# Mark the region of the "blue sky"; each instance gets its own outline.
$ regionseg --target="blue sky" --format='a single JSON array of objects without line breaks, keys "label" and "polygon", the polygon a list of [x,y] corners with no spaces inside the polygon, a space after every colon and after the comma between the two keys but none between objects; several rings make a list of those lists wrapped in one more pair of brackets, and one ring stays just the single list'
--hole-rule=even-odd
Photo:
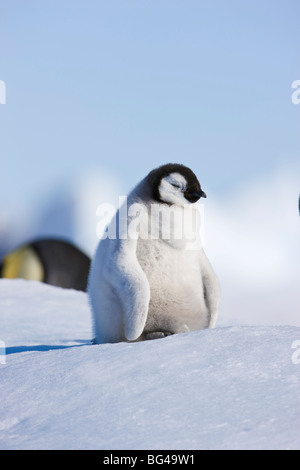
[{"label": "blue sky", "polygon": [[292,82],[300,78],[300,39],[299,28],[300,4],[298,0],[271,1],[217,0],[122,0],[25,0],[0,1],[0,36],[1,46],[0,79],[6,82],[6,105],[0,105],[0,158],[1,166],[0,209],[19,202],[37,205],[52,191],[77,178],[83,173],[103,170],[116,176],[127,191],[155,166],[168,162],[179,162],[190,166],[197,174],[203,187],[220,196],[258,174],[267,174],[275,168],[299,161],[300,106],[291,104]]}]

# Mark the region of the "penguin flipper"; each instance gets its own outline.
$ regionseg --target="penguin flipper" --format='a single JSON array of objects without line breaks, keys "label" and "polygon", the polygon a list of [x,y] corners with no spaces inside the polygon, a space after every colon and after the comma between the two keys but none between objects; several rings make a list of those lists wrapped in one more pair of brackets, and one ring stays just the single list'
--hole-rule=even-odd
[{"label": "penguin flipper", "polygon": [[217,277],[203,249],[202,248],[200,256],[200,260],[205,301],[209,312],[208,328],[214,328],[217,320],[218,311],[219,305],[220,291],[219,282]]},{"label": "penguin flipper", "polygon": [[123,317],[124,332],[125,336],[128,341],[135,341],[142,333],[146,323],[150,298],[150,288],[148,280],[138,261],[136,254],[136,240],[123,240],[116,256],[116,260],[113,278],[113,282],[115,286],[115,291],[123,294],[120,299],[123,307]]}]

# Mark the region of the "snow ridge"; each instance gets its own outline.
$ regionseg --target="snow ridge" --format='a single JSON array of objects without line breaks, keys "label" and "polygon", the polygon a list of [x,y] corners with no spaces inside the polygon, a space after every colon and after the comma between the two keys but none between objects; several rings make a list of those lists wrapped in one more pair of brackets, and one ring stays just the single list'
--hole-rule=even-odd
[{"label": "snow ridge", "polygon": [[293,359],[295,341],[300,339],[300,328],[295,326],[227,326],[138,343],[91,345],[91,321],[86,294],[44,285],[36,282],[2,280],[0,284],[0,338],[6,345],[6,364],[0,363],[0,399],[0,449],[220,449],[300,449],[300,402],[299,398],[300,366]]}]

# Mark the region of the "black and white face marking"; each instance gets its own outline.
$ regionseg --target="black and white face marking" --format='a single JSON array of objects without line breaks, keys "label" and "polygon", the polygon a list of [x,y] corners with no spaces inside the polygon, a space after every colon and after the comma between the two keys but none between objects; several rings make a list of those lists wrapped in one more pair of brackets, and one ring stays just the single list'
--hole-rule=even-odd
[{"label": "black and white face marking", "polygon": [[189,168],[179,164],[166,164],[152,171],[148,176],[148,181],[152,188],[153,197],[160,202],[171,204],[183,205],[189,203],[194,203],[202,197],[206,197],[205,193],[201,188],[200,184],[195,174]]},{"label": "black and white face marking", "polygon": [[159,190],[160,200],[169,204],[173,204],[182,205],[187,203],[185,198],[185,194],[187,186],[187,182],[184,176],[179,173],[171,173],[171,174],[161,179],[159,186]]}]

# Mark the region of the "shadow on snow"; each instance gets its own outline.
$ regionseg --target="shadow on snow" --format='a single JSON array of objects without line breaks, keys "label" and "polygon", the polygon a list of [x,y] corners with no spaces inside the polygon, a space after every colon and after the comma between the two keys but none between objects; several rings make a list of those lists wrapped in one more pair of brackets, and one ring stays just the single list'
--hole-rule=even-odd
[{"label": "shadow on snow", "polygon": [[65,349],[77,347],[81,347],[86,345],[90,345],[93,343],[90,341],[83,340],[79,340],[77,341],[83,344],[63,345],[36,345],[28,346],[24,345],[16,346],[6,347],[6,355],[25,352],[40,351],[47,351]]}]

